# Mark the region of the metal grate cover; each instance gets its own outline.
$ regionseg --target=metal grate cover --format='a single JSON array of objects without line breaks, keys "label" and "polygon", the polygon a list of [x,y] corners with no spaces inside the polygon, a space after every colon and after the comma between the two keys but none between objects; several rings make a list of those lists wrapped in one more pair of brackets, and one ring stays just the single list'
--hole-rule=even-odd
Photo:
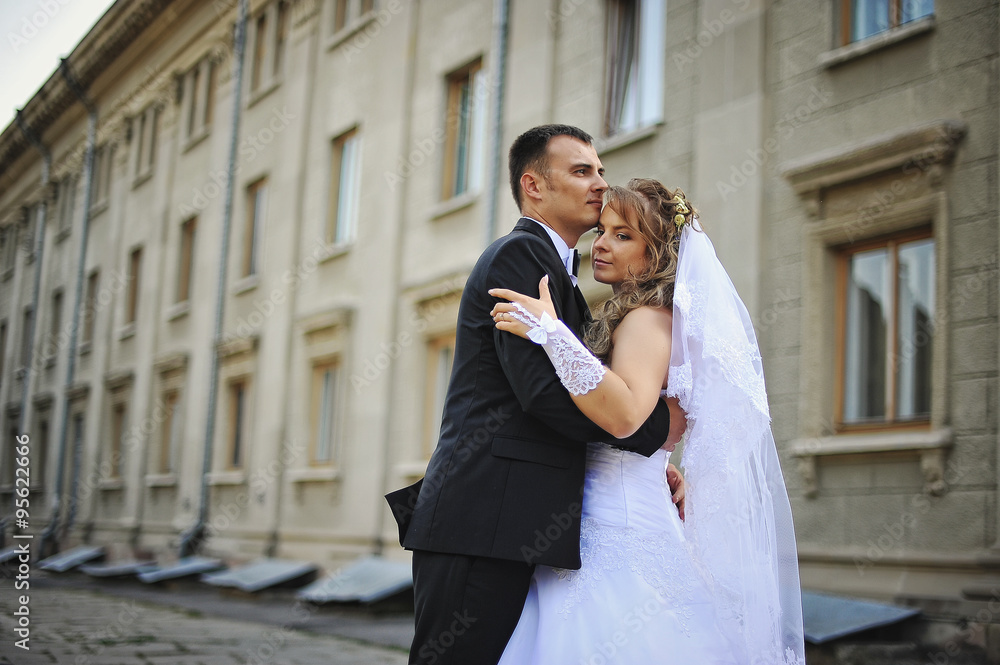
[{"label": "metal grate cover", "polygon": [[138,575],[138,579],[145,583],[153,583],[170,580],[174,580],[189,576],[217,571],[226,568],[225,564],[219,559],[195,556],[181,558],[174,565],[153,568]]},{"label": "metal grate cover", "polygon": [[126,560],[113,563],[103,564],[89,564],[80,566],[80,571],[90,576],[95,577],[108,578],[133,576],[156,568],[155,562],[149,561]]},{"label": "metal grate cover", "polygon": [[411,564],[404,562],[387,561],[377,556],[369,556],[358,560],[341,570],[304,588],[297,594],[297,598],[317,603],[358,601],[368,603],[388,597],[412,586]]},{"label": "metal grate cover", "polygon": [[250,592],[256,592],[269,587],[292,582],[315,574],[318,570],[316,565],[311,563],[298,561],[275,559],[260,559],[240,568],[217,573],[206,574],[201,577],[201,581],[214,586],[231,587]]},{"label": "metal grate cover", "polygon": [[802,596],[803,617],[806,640],[814,644],[821,644],[851,634],[882,626],[893,624],[919,614],[921,610],[871,601],[803,591]]},{"label": "metal grate cover", "polygon": [[38,563],[38,567],[44,570],[55,572],[65,572],[90,561],[102,558],[104,555],[103,547],[91,546],[80,546],[51,556]]}]

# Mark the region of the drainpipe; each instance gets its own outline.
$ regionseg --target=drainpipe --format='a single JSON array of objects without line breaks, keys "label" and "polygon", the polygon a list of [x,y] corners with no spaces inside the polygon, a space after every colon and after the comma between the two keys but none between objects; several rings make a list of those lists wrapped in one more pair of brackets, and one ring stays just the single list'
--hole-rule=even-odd
[{"label": "drainpipe", "polygon": [[[41,179],[43,196],[36,215],[36,223],[34,254],[35,268],[33,280],[32,303],[32,318],[25,333],[33,342],[35,325],[38,318],[44,242],[44,233],[51,164],[51,154],[41,140],[29,127],[18,109],[15,119],[16,123],[24,136],[41,154],[43,158]],[[34,343],[29,346],[29,356],[24,377],[18,427],[18,432],[27,432],[28,410],[30,404],[31,382],[33,374],[33,359]],[[8,518],[4,518],[0,524],[0,546],[2,546]]]},{"label": "drainpipe", "polygon": [[[60,70],[69,88],[88,112],[88,126],[84,162],[84,187],[83,220],[80,238],[70,336],[64,392],[63,407],[59,428],[59,447],[55,497],[52,519],[41,537],[39,552],[44,553],[48,541],[55,540],[54,545],[58,547],[57,531],[61,518],[61,505],[60,496],[65,470],[65,453],[68,424],[71,406],[69,396],[74,384],[77,353],[77,343],[83,286],[85,279],[85,261],[88,247],[93,166],[97,121],[97,108],[72,73],[66,58],[60,61]],[[63,530],[66,534],[72,526],[76,512],[76,481],[79,471],[80,453],[78,449],[81,444],[79,432],[74,441],[72,484],[69,499],[69,513]]]},{"label": "drainpipe", "polygon": [[503,108],[505,97],[505,75],[506,71],[510,13],[509,0],[496,0],[494,4],[493,34],[491,46],[492,58],[492,103],[490,122],[490,143],[487,186],[486,217],[484,247],[492,243],[496,236],[498,212],[497,208],[498,194],[502,187],[501,175],[503,168]]},{"label": "drainpipe", "polygon": [[[417,46],[419,31],[420,0],[416,0],[409,5],[411,11],[406,56],[408,64],[404,88],[405,112],[402,117],[403,127],[401,134],[400,153],[404,162],[408,153],[412,135],[412,125],[417,57]],[[395,216],[395,242],[390,262],[389,283],[394,291],[391,300],[389,329],[392,333],[395,340],[399,333],[399,304],[401,300],[401,266],[405,243],[405,225],[403,221],[408,210],[407,199],[408,186],[404,183],[399,189],[397,196],[397,212]],[[389,491],[392,430],[392,418],[386,416],[383,420],[382,447],[382,477],[379,498]],[[381,555],[385,547],[384,536],[386,506],[380,504],[380,509],[376,511],[376,520],[374,538],[374,554]],[[387,384],[387,396],[388,412],[391,413],[394,403],[393,398],[398,381],[398,362],[391,362]]]},{"label": "drainpipe", "polygon": [[222,234],[217,285],[217,297],[214,333],[212,338],[211,361],[205,435],[203,453],[198,515],[196,523],[182,534],[178,556],[185,557],[194,553],[203,539],[207,520],[209,485],[209,476],[211,468],[218,387],[219,353],[218,344],[222,340],[229,250],[229,242],[233,203],[233,198],[242,98],[243,61],[248,8],[246,0],[240,0],[234,38],[233,67],[233,99],[231,131],[227,171]]}]

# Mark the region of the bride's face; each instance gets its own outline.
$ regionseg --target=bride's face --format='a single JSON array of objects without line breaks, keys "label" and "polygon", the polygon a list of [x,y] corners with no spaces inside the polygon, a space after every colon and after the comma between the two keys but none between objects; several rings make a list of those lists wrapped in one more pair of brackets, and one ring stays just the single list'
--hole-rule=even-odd
[{"label": "bride's face", "polygon": [[645,243],[637,230],[633,227],[610,206],[606,205],[603,210],[597,226],[597,236],[592,247],[592,259],[595,279],[599,282],[614,285],[619,284],[631,275],[639,275],[646,267],[648,260]]}]

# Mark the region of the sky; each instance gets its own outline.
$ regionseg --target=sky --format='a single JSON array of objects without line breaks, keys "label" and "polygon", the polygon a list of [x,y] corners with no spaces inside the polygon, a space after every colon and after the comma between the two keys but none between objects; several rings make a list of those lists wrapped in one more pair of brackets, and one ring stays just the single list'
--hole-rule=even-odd
[{"label": "sky", "polygon": [[67,56],[112,4],[113,0],[0,0],[0,132],[13,121],[16,109],[23,107],[59,66],[59,58]]}]

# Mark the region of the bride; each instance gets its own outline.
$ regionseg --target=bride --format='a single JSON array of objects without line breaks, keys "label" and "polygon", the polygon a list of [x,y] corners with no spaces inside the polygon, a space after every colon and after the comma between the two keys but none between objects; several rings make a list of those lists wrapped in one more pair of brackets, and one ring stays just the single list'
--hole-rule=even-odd
[{"label": "bride", "polygon": [[681,515],[674,509],[665,477],[669,451],[662,450],[648,458],[601,443],[589,443],[581,538],[582,568],[572,571],[537,565],[521,617],[500,661],[501,665],[693,664],[804,665],[798,572],[790,510],[771,432],[760,357],[750,318],[684,194],[647,179],[634,179],[625,187],[610,187],[591,253],[596,280],[611,284],[614,292],[585,338],[593,354],[557,319],[543,277],[538,300],[501,288],[489,292],[502,300],[492,311],[497,328],[541,343],[578,408],[599,426],[621,438],[632,434],[652,411],[658,398],[678,400],[688,417],[683,460],[688,486]]}]

